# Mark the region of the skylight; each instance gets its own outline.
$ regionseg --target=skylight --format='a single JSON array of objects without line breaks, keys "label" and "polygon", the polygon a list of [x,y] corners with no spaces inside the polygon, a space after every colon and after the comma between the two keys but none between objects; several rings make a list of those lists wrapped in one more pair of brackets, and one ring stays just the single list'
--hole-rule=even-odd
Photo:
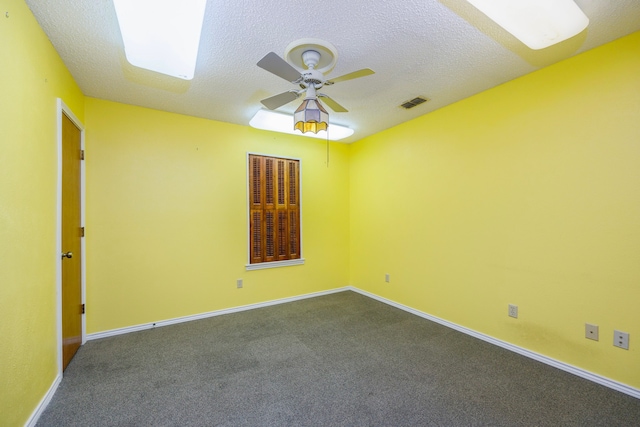
[{"label": "skylight", "polygon": [[330,123],[328,127],[328,131],[320,131],[317,133],[308,132],[303,134],[300,130],[294,130],[292,116],[267,110],[260,109],[250,121],[250,126],[259,129],[267,130],[320,139],[339,140],[350,136],[355,132],[351,128]]},{"label": "skylight", "polygon": [[187,80],[191,80],[194,74],[203,22],[206,0],[113,0],[124,44],[127,61],[138,67]]},{"label": "skylight", "polygon": [[589,20],[573,0],[466,0],[526,45],[532,49],[542,49],[570,38],[582,32],[589,25]]}]

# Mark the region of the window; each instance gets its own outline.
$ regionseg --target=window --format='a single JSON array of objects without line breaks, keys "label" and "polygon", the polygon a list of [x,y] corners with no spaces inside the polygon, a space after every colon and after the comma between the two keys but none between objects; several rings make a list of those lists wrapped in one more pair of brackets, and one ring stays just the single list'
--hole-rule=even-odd
[{"label": "window", "polygon": [[248,269],[276,267],[282,265],[291,265],[304,263],[301,257],[300,191],[300,161],[292,159],[259,155],[249,154],[248,158],[249,198],[249,262]]}]

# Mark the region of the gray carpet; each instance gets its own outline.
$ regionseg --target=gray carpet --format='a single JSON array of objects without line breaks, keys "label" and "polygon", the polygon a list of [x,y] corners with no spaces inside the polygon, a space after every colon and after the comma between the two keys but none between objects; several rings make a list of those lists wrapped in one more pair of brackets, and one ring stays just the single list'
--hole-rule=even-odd
[{"label": "gray carpet", "polygon": [[38,422],[38,426],[584,426],[640,426],[640,400],[612,390],[468,336],[352,292],[341,293],[87,342],[73,359],[56,394]]}]

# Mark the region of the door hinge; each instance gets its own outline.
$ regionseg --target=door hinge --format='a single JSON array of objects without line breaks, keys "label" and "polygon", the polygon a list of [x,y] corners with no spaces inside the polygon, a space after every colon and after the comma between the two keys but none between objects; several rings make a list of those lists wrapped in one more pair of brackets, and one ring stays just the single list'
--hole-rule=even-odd
[{"label": "door hinge", "polygon": [[81,314],[85,314],[85,304],[83,304],[85,303],[81,304]]},{"label": "door hinge", "polygon": [[80,150],[80,158],[81,160],[85,160],[85,152],[84,150]]},{"label": "door hinge", "polygon": [[81,237],[85,237],[85,227],[80,227],[80,233]]}]

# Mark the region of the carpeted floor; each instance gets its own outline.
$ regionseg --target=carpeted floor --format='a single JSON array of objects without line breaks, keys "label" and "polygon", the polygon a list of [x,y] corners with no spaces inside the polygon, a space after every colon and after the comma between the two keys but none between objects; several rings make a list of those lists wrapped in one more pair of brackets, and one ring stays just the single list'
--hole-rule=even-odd
[{"label": "carpeted floor", "polygon": [[350,291],[88,342],[79,351],[67,369],[59,388],[37,426],[585,426],[640,426],[640,400],[612,390],[455,331]]}]

